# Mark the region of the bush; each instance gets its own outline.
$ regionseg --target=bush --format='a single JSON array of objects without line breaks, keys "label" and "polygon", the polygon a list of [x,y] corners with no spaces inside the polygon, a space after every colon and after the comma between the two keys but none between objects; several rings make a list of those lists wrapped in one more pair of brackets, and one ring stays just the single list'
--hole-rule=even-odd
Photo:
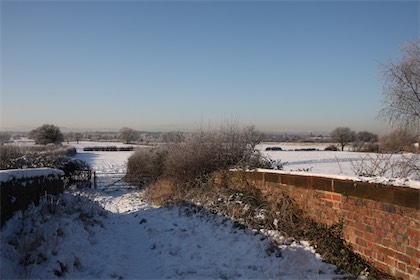
[{"label": "bush", "polygon": [[368,142],[356,141],[358,142],[354,142],[352,146],[353,150],[357,152],[368,152],[372,153],[379,152],[379,144],[376,142]]},{"label": "bush", "polygon": [[379,147],[381,152],[385,152],[396,153],[405,151],[408,152],[415,152],[415,147],[414,145],[418,140],[415,134],[409,130],[403,129],[395,129],[390,132],[384,136],[380,139]]},{"label": "bush", "polygon": [[128,159],[127,168],[127,173],[125,177],[125,180],[137,186],[141,187],[148,184],[154,182],[164,174],[164,164],[169,150],[165,147],[161,147],[157,148],[143,148],[139,149]]},{"label": "bush", "polygon": [[165,164],[165,171],[168,176],[184,181],[190,181],[202,176],[210,174],[218,170],[227,170],[231,168],[251,169],[262,167],[269,168],[269,162],[263,158],[261,154],[254,149],[260,138],[260,134],[252,128],[247,128],[241,131],[236,127],[222,128],[218,131],[202,131],[187,138],[185,142],[172,146],[168,154]]},{"label": "bush", "polygon": [[63,157],[70,157],[76,155],[76,149],[73,147],[65,147],[56,145],[36,146],[25,146],[5,145],[0,147],[0,169],[8,169],[31,168],[46,167],[57,168],[55,163],[58,158]]},{"label": "bush", "polygon": [[13,159],[15,159],[20,157],[24,155],[21,150],[20,147],[16,146],[0,146],[0,169],[10,169],[14,168],[12,163]]},{"label": "bush", "polygon": [[[217,131],[202,131],[193,134],[186,138],[184,142],[166,146],[165,148],[145,149],[139,150],[129,158],[127,168],[127,180],[132,183],[138,186],[143,186],[157,181],[161,178],[172,181],[177,187],[177,191],[187,191],[206,184],[210,181],[213,173],[220,170],[228,170],[231,168],[238,168],[249,169],[261,167],[270,168],[270,163],[261,156],[261,154],[254,150],[255,145],[259,142],[260,134],[252,127],[241,130],[234,126],[223,127]],[[160,187],[159,183],[151,187]]]},{"label": "bush", "polygon": [[392,178],[408,178],[412,176],[414,178],[420,178],[420,168],[418,155],[414,154],[403,154],[399,155],[395,154],[368,154],[357,161],[351,161],[351,168],[355,175],[368,177],[385,176]]},{"label": "bush", "polygon": [[338,151],[338,148],[334,145],[330,145],[323,150],[327,151]]},{"label": "bush", "polygon": [[269,151],[282,151],[282,148],[280,147],[268,147],[264,150]]}]

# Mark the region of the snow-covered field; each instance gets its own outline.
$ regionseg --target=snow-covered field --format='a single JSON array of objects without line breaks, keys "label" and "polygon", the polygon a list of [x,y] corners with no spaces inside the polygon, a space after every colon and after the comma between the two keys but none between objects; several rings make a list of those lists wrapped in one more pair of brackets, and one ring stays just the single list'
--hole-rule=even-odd
[{"label": "snow-covered field", "polygon": [[[347,276],[337,273],[335,266],[323,262],[307,242],[287,242],[274,249],[270,238],[256,232],[237,228],[232,221],[191,205],[180,205],[167,208],[159,208],[153,207],[143,200],[141,191],[133,190],[105,191],[88,190],[82,192],[70,191],[57,198],[49,197],[43,200],[40,205],[19,213],[6,223],[1,232],[1,278],[29,278],[48,279],[61,277],[68,279],[160,279],[164,278],[201,279],[206,278],[217,279],[339,279]],[[131,152],[81,152],[82,144],[78,148],[78,158],[86,160],[97,172],[124,171],[127,159]]]},{"label": "snow-covered field", "polygon": [[[262,143],[256,147],[263,155],[275,161],[279,161],[283,166],[283,171],[302,174],[311,175],[331,176],[335,177],[355,180],[368,181],[401,186],[416,188],[420,189],[420,174],[414,174],[407,178],[394,178],[389,172],[384,176],[366,177],[358,176],[354,173],[363,162],[368,162],[369,157],[377,160],[377,154],[346,151],[327,151],[323,150],[330,144],[314,143]],[[402,155],[384,155],[384,158],[397,161]],[[280,147],[282,151],[266,151],[266,147]],[[417,165],[420,165],[420,156],[408,154],[407,157],[417,157]],[[315,148],[315,151],[295,151],[295,149],[302,149]]]}]

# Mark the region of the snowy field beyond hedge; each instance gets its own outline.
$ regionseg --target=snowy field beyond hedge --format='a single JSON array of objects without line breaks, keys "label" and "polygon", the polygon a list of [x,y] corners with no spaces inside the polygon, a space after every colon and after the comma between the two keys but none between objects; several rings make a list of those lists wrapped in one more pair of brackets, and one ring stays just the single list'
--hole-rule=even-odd
[{"label": "snowy field beyond hedge", "polygon": [[[165,208],[152,207],[141,198],[141,192],[134,190],[105,191],[87,190],[82,192],[70,191],[58,197],[48,197],[37,207],[33,207],[24,212],[20,212],[7,222],[1,231],[1,278],[76,279],[160,279],[164,278],[193,279],[338,279],[347,277],[330,264],[324,263],[306,241],[296,242],[285,238],[283,245],[273,248],[270,238],[259,233],[241,228],[231,221],[195,206],[181,205]],[[78,146],[78,158],[86,160],[98,172],[125,171],[125,166],[128,156],[133,152],[82,152],[83,144]]]}]

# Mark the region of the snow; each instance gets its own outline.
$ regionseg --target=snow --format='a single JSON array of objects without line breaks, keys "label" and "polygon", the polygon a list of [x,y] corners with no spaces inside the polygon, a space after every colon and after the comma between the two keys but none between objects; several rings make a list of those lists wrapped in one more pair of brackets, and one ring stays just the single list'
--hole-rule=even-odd
[{"label": "snow", "polygon": [[[292,143],[262,143],[255,148],[265,156],[274,161],[279,161],[283,166],[282,171],[264,170],[265,171],[291,174],[295,174],[313,176],[323,176],[341,179],[345,179],[357,181],[365,181],[390,185],[408,187],[420,189],[420,174],[414,175],[408,178],[394,178],[391,176],[385,176],[367,177],[355,175],[354,166],[361,162],[369,156],[376,157],[374,153],[366,153],[346,151],[323,151],[330,144],[316,143],[304,143],[300,144]],[[283,151],[266,151],[266,147],[281,147]],[[319,150],[313,151],[295,151],[295,149],[302,149],[305,148],[314,148]],[[392,155],[397,160],[402,155]],[[420,164],[420,157],[418,157],[417,163]]]},{"label": "snow", "polygon": [[[59,196],[46,198],[36,207],[32,207],[24,212],[19,212],[5,224],[1,231],[1,278],[34,278],[49,279],[63,277],[67,279],[147,279],[178,278],[189,279],[218,278],[265,279],[269,278],[284,279],[340,279],[349,275],[338,273],[335,266],[323,262],[308,243],[291,241],[279,246],[273,246],[271,236],[280,235],[272,230],[266,235],[246,229],[240,229],[232,221],[193,205],[183,204],[170,207],[152,207],[142,197],[142,192],[137,190],[100,191],[92,189],[83,191],[69,191]],[[131,152],[90,152],[77,155],[86,160],[98,172],[112,171],[124,171],[126,161]]]},{"label": "snow", "polygon": [[18,169],[0,170],[0,183],[3,183],[14,180],[25,179],[37,177],[39,177],[56,178],[64,175],[64,172],[61,170],[49,168],[34,168],[30,169]]},{"label": "snow", "polygon": [[106,143],[98,142],[82,141],[77,144],[70,144],[77,148],[77,153],[76,158],[88,162],[91,167],[93,171],[100,173],[118,173],[120,174],[125,173],[125,167],[128,159],[135,151],[104,152],[90,151],[83,151],[83,148],[91,146],[113,146],[122,147],[133,146],[115,142],[104,142]]}]

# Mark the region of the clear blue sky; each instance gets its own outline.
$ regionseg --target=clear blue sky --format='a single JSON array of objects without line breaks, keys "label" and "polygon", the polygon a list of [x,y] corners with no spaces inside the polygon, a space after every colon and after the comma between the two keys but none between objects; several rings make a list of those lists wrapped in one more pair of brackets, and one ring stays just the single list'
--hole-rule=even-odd
[{"label": "clear blue sky", "polygon": [[125,126],[141,130],[183,130],[197,128],[200,124],[235,119],[246,125],[254,125],[261,131],[286,132],[304,131],[327,132],[339,126],[348,126],[355,130],[385,131],[389,126],[375,119],[381,107],[382,83],[379,64],[398,59],[402,44],[419,37],[419,1],[127,1],[9,1],[1,0],[1,129],[21,127],[36,127],[48,122],[63,128],[100,129],[118,129]]}]

